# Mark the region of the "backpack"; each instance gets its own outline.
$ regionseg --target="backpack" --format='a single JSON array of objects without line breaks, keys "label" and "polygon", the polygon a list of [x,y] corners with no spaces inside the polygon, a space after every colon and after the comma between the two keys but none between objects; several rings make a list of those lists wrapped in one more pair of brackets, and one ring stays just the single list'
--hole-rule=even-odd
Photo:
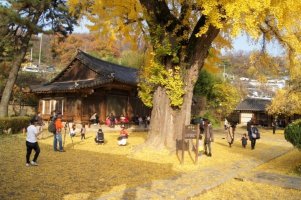
[{"label": "backpack", "polygon": [[49,123],[48,127],[48,131],[53,133],[54,135],[56,133],[56,129],[55,122],[57,120],[51,120]]},{"label": "backpack", "polygon": [[253,138],[258,139],[260,139],[260,134],[257,128],[255,127],[254,127],[250,130],[252,130],[252,136],[253,134],[257,137],[253,137]]}]

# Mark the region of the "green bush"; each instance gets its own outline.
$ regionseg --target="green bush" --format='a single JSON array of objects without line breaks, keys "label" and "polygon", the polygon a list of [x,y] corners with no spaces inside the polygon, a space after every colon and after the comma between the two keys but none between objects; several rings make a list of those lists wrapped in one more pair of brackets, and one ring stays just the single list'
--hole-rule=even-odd
[{"label": "green bush", "polygon": [[288,141],[300,150],[301,150],[301,119],[299,119],[290,124],[285,128],[284,133],[285,139]]},{"label": "green bush", "polygon": [[208,112],[205,113],[204,116],[192,116],[191,119],[191,124],[195,124],[199,123],[200,118],[204,118],[209,119],[211,123],[213,126],[214,127],[220,127],[220,122],[212,113],[208,111]]},{"label": "green bush", "polygon": [[29,124],[29,120],[30,122],[31,117],[27,117],[21,116],[23,117],[14,117],[0,118],[0,134],[4,133],[4,131],[8,131],[6,130],[11,129],[11,133],[16,133],[20,132],[23,128],[26,128]]},{"label": "green bush", "polygon": [[204,114],[204,118],[205,118],[209,119],[213,127],[218,127],[220,126],[220,122],[218,118],[214,115],[213,116],[212,112],[208,111]]}]

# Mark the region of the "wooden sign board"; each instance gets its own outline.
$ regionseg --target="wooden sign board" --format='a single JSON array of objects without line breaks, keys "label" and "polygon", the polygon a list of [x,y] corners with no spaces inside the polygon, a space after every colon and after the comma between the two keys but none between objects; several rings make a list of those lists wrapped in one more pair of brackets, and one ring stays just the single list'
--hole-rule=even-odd
[{"label": "wooden sign board", "polygon": [[176,146],[177,156],[178,154],[178,150],[182,150],[182,152],[181,165],[184,161],[184,150],[189,151],[189,144],[190,142],[193,146],[194,151],[195,155],[195,161],[194,159],[195,164],[197,163],[198,159],[199,140],[200,129],[199,128],[199,124],[195,125],[188,125],[183,128],[182,138],[181,140],[177,140]]}]

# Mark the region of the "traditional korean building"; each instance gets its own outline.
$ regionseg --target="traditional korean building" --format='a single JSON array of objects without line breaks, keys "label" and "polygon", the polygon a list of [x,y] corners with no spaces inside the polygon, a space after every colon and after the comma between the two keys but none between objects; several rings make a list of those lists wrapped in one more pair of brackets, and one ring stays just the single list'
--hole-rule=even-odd
[{"label": "traditional korean building", "polygon": [[54,78],[49,82],[42,85],[32,86],[31,91],[39,97],[38,110],[46,121],[54,110],[63,114],[63,120],[72,120],[76,122],[83,122],[88,121],[91,115],[96,112],[100,115],[100,120],[104,121],[109,114],[112,113],[116,116],[120,116],[122,114],[130,118],[135,115],[145,116],[149,114],[150,110],[146,107],[143,104],[137,95],[138,71],[137,69],[127,67],[107,62],[92,56],[84,52],[79,50],[77,54],[67,67],[66,67]]},{"label": "traditional korean building", "polygon": [[253,117],[256,123],[263,126],[268,126],[271,124],[272,120],[272,116],[269,116],[266,111],[266,107],[271,103],[270,99],[251,98],[247,98],[238,104],[238,105],[235,110],[237,114],[238,113],[239,113],[238,118],[239,116],[239,123],[245,125]]}]

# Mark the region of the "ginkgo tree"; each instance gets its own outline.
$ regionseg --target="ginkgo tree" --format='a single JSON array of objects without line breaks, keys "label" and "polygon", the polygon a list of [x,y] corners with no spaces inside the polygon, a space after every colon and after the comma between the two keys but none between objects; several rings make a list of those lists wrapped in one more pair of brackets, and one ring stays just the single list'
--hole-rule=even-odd
[{"label": "ginkgo tree", "polygon": [[160,0],[69,0],[69,4],[75,13],[82,11],[92,23],[90,27],[91,31],[97,31],[108,36],[113,40],[125,38],[132,42],[133,46],[142,38],[148,43],[148,53],[147,60],[141,70],[139,88],[139,96],[147,106],[152,107],[151,126],[146,144],[157,148],[164,147],[175,149],[175,140],[180,137],[184,126],[190,122],[191,106],[194,86],[206,59],[209,55],[224,47],[230,47],[232,39],[242,33],[246,33],[256,41],[268,42],[277,39],[286,51],[290,62],[290,70],[294,72],[293,78],[298,78],[300,73],[298,56],[300,52],[300,25],[299,20],[301,5],[301,1],[280,0]]}]

